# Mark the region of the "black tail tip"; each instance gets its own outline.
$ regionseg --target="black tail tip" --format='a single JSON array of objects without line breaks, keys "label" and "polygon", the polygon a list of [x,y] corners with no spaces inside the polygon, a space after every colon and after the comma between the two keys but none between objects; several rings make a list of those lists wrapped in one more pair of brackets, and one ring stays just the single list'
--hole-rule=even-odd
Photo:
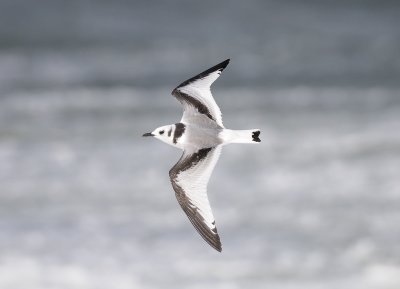
[{"label": "black tail tip", "polygon": [[252,140],[255,142],[261,142],[261,139],[259,138],[261,131],[259,130],[255,131],[252,133]]}]

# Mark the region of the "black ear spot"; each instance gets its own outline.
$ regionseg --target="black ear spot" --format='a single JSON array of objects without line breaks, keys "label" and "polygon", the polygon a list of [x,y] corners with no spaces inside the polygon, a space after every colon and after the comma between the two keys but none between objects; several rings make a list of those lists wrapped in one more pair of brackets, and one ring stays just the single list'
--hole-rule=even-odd
[{"label": "black ear spot", "polygon": [[164,130],[162,130],[158,133],[161,135],[164,134]]}]

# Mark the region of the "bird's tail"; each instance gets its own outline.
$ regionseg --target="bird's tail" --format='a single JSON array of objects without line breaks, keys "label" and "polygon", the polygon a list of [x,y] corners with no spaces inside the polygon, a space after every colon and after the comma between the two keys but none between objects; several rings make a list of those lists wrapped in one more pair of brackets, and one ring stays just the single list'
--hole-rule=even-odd
[{"label": "bird's tail", "polygon": [[260,137],[259,137],[261,132],[259,129],[243,130],[231,130],[225,129],[222,133],[222,138],[226,144],[231,143],[257,143],[261,142]]}]

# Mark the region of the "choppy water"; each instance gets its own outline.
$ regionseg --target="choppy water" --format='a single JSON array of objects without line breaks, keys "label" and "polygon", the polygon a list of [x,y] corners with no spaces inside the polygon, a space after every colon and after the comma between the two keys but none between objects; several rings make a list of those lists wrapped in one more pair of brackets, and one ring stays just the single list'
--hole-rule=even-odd
[{"label": "choppy water", "polygon": [[262,289],[267,284],[276,288],[395,288],[399,283],[399,274],[400,171],[400,107],[399,90],[371,89],[324,89],[302,88],[271,90],[238,90],[216,89],[219,102],[225,111],[225,125],[240,128],[257,125],[263,130],[263,143],[258,146],[233,145],[225,148],[210,183],[210,197],[223,243],[223,254],[214,253],[197,234],[179,208],[169,183],[167,172],[180,156],[180,151],[139,136],[156,125],[176,121],[179,110],[176,100],[165,95],[164,90],[134,90],[129,88],[89,89],[9,95],[2,99],[0,127],[1,228],[0,241],[0,285],[5,288],[31,287],[36,288],[149,288],[181,286],[191,288],[249,286]]},{"label": "choppy water", "polygon": [[[72,6],[56,1],[43,2],[47,5],[34,6],[26,16],[26,24],[0,26],[0,209],[0,288],[77,288],[263,288],[394,289],[400,286],[400,91],[398,84],[400,67],[396,57],[400,43],[396,3],[361,5],[356,1],[328,5],[285,2],[255,2],[251,5],[236,3],[227,11],[221,3],[211,12],[202,7],[182,6],[178,0],[164,5],[116,2],[112,4],[71,1]],[[225,147],[210,182],[209,195],[223,245],[223,253],[214,252],[197,234],[176,202],[168,177],[168,171],[180,156],[180,151],[155,140],[143,139],[142,134],[158,126],[179,121],[181,111],[178,102],[168,94],[179,82],[227,57],[232,57],[231,64],[215,86],[214,94],[224,113],[224,123],[227,127],[241,129],[256,127],[262,129],[262,143],[256,146],[236,145]],[[1,1],[1,21],[9,25],[17,22],[4,11],[19,12],[22,1]],[[56,18],[53,11],[62,11]]]}]

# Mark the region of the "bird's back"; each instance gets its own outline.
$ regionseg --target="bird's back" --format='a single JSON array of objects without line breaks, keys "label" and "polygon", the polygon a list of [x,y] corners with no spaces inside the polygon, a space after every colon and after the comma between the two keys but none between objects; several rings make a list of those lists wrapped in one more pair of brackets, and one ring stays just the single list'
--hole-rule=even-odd
[{"label": "bird's back", "polygon": [[218,127],[213,128],[204,126],[201,126],[197,124],[185,124],[186,127],[184,136],[179,140],[184,149],[190,149],[195,150],[214,147],[221,144],[222,140],[219,135],[223,128],[216,128]]}]

